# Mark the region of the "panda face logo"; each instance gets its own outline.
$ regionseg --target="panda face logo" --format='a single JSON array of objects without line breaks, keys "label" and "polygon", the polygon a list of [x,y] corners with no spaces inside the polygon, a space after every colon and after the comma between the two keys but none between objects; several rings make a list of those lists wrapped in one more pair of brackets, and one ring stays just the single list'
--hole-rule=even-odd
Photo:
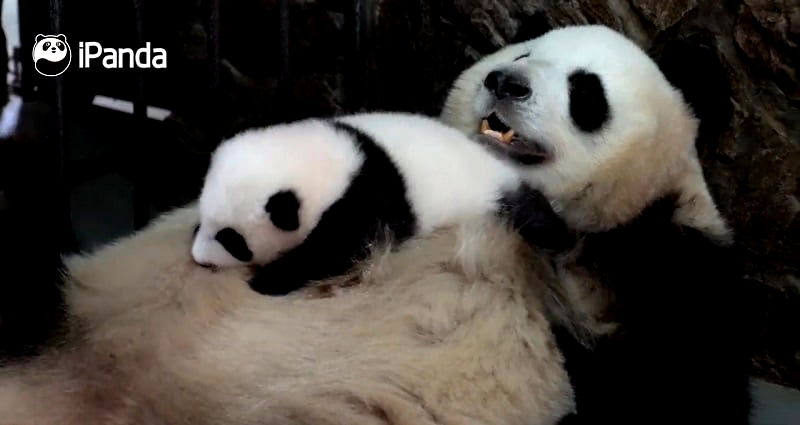
[{"label": "panda face logo", "polygon": [[54,35],[48,35],[38,34],[35,39],[35,44],[33,50],[33,56],[35,68],[41,75],[53,77],[61,74],[66,71],[71,62],[71,49],[66,40],[66,36],[62,34]]}]

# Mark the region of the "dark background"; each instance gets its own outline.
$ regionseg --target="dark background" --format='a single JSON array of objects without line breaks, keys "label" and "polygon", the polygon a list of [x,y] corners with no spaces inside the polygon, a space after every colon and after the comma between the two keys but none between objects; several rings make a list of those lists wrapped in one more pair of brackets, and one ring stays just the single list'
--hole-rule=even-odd
[{"label": "dark background", "polygon": [[[752,294],[752,319],[759,330],[754,364],[759,376],[800,389],[800,219],[800,87],[797,74],[800,53],[800,0],[624,0],[620,1],[556,0],[350,0],[344,1],[196,0],[62,1],[20,0],[22,46],[18,59],[23,71],[17,85],[9,89],[24,98],[22,121],[15,136],[0,141],[0,264],[5,272],[0,279],[0,352],[6,355],[28,355],[58,329],[60,297],[58,290],[60,255],[90,248],[136,229],[157,213],[192,200],[198,193],[209,155],[221,138],[245,126],[362,110],[405,110],[437,115],[451,81],[472,62],[508,43],[532,38],[555,26],[600,22],[627,33],[655,58],[669,79],[682,90],[702,122],[698,146],[712,192],[736,231],[738,243],[747,254],[746,267]],[[168,69],[135,71],[76,68],[78,41],[100,41],[104,47],[139,47],[144,40],[168,51]],[[34,74],[30,57],[35,33],[65,33],[73,48],[73,66],[61,77],[47,78]],[[167,108],[174,114],[164,122],[145,118],[138,107],[135,116],[91,106],[96,93]]]}]

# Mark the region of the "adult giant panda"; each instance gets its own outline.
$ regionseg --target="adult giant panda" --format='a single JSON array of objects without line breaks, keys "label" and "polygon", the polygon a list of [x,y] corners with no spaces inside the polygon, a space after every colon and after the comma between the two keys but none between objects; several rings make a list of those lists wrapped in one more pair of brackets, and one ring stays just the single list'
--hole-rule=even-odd
[{"label": "adult giant panda", "polygon": [[[73,324],[63,343],[34,360],[0,369],[0,424],[80,423],[317,424],[454,423],[553,424],[563,420],[601,423],[612,417],[623,423],[723,423],[743,382],[729,370],[738,358],[726,356],[735,317],[702,309],[723,307],[728,290],[714,263],[693,271],[686,267],[717,259],[709,233],[724,239],[728,233],[707,193],[692,149],[681,155],[681,149],[657,149],[668,164],[683,156],[694,174],[648,179],[650,170],[658,177],[660,168],[632,167],[631,174],[655,185],[653,200],[674,182],[680,204],[644,202],[614,226],[613,216],[589,200],[627,198],[616,191],[638,187],[620,165],[602,171],[600,156],[586,155],[587,173],[629,184],[600,198],[583,182],[560,194],[556,189],[581,180],[582,170],[562,167],[562,180],[533,179],[558,206],[571,200],[570,211],[586,208],[574,216],[560,209],[577,230],[582,223],[613,223],[586,235],[571,257],[557,258],[554,276],[549,261],[492,218],[482,218],[410,241],[396,251],[375,253],[359,270],[279,298],[255,296],[247,286],[248,270],[233,268],[216,271],[195,265],[189,252],[198,211],[190,206],[158,221],[145,230],[88,256],[70,260],[66,305]],[[615,92],[603,85],[615,135],[636,134],[637,122],[619,118],[626,111],[642,110],[661,130],[693,137],[695,125],[682,102],[660,99],[668,87],[634,50],[607,31],[596,29],[583,38],[580,27],[538,39],[548,49],[586,57],[587,67],[596,48],[627,64],[647,95],[632,90],[631,109],[619,110]],[[477,132],[487,110],[472,112],[486,75],[473,70],[474,84],[448,110],[462,109],[466,132]],[[591,139],[579,132],[570,140],[571,113],[565,112],[529,131],[511,123],[522,138],[532,138],[537,127],[564,131],[541,144]],[[649,149],[636,149],[640,139],[597,139],[589,152],[608,149],[610,158],[636,152],[648,159]],[[553,165],[572,150],[550,151],[546,161],[537,160],[538,150],[523,152],[522,161]],[[504,61],[502,55],[477,65],[487,72],[528,52],[524,50]],[[550,100],[556,109],[570,104],[568,88]],[[553,318],[562,327],[559,350],[546,316]],[[578,416],[566,416],[574,407],[569,377],[577,389]],[[652,133],[659,141],[692,144]],[[602,69],[590,68],[605,85]],[[684,191],[695,192],[696,198],[682,199]],[[568,378],[560,351],[567,354]],[[620,315],[610,319],[600,314],[610,311]],[[701,404],[698,394],[702,391],[709,405]],[[611,292],[614,301],[597,295]],[[663,114],[675,117],[662,123]]]},{"label": "adult giant panda", "polygon": [[702,423],[747,424],[749,405],[746,341],[737,276],[727,248],[732,235],[717,210],[705,182],[694,144],[698,125],[679,92],[670,85],[654,63],[640,48],[617,32],[603,26],[578,26],[554,30],[536,39],[505,48],[479,61],[456,79],[442,113],[443,120],[475,137],[494,153],[514,163],[527,182],[544,193],[556,210],[581,237],[573,250],[554,261],[560,282],[553,294],[552,317],[559,326],[559,339],[577,395],[577,415],[566,420],[570,423]]}]

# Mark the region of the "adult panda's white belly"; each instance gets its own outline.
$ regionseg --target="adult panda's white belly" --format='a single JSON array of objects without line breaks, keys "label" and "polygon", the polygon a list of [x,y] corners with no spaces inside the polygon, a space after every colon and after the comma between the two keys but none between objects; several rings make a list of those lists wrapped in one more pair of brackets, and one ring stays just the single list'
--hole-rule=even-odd
[{"label": "adult panda's white belly", "polygon": [[72,333],[62,346],[26,364],[0,368],[0,424],[261,424],[554,424],[573,407],[571,389],[540,304],[544,276],[535,275],[537,260],[515,236],[484,220],[459,229],[446,230],[404,245],[401,251],[373,258],[363,276],[345,277],[283,297],[260,297],[247,288],[245,270],[230,269],[215,273],[192,264],[189,252],[196,211],[187,207],[160,220],[142,232],[84,258],[69,261],[68,309],[75,319]]}]

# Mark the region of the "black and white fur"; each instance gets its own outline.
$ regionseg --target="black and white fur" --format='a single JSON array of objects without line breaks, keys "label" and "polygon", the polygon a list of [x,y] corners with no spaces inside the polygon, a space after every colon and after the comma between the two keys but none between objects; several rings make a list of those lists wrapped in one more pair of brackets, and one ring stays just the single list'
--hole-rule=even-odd
[{"label": "black and white fur", "polygon": [[[0,424],[168,424],[186,422],[201,424],[494,424],[552,425],[561,420],[577,423],[743,423],[746,400],[735,311],[730,308],[736,281],[727,278],[725,246],[709,236],[726,227],[704,196],[682,198],[686,192],[707,190],[699,174],[651,180],[645,166],[636,169],[642,181],[655,184],[652,196],[624,190],[639,189],[632,179],[608,192],[608,199],[628,199],[644,205],[620,216],[601,208],[603,202],[587,183],[614,178],[624,167],[602,166],[641,143],[670,144],[671,150],[641,149],[633,157],[657,167],[650,153],[659,154],[664,163],[699,165],[691,145],[695,124],[679,97],[645,62],[644,55],[609,30],[575,28],[563,29],[478,63],[459,83],[462,101],[448,104],[447,116],[474,117],[462,130],[474,134],[488,110],[476,108],[492,99],[482,89],[487,73],[527,53],[532,66],[537,63],[563,70],[548,81],[565,90],[549,99],[555,121],[526,112],[530,130],[519,134],[553,149],[546,163],[519,166],[560,205],[574,205],[574,211],[560,211],[583,236],[571,256],[555,258],[556,281],[546,260],[492,217],[418,236],[397,249],[375,252],[356,272],[311,285],[285,297],[255,297],[247,285],[248,269],[232,267],[215,271],[197,266],[191,258],[191,230],[200,218],[195,206],[163,216],[138,233],[89,254],[67,260],[66,306],[71,326],[61,342],[33,360],[0,368]],[[629,100],[647,117],[664,124],[649,138],[622,138],[629,110],[619,106],[617,88],[607,74],[614,66],[587,68],[599,76],[609,108],[607,123],[584,135],[571,124],[567,79],[573,66],[590,67],[598,51],[632,68],[630,74],[651,82],[628,80],[649,90],[643,101]],[[609,157],[580,154],[582,143],[587,151],[610,150]],[[551,132],[552,138],[535,138],[537,129]],[[553,322],[560,337],[557,346],[550,329]],[[627,121],[633,134],[640,121]],[[583,159],[587,170],[573,169]]]},{"label": "black and white fur", "polygon": [[[604,26],[581,26],[554,30],[534,40],[509,46],[479,61],[459,77],[449,95],[441,118],[478,139],[494,153],[514,163],[526,182],[544,193],[579,238],[573,250],[554,261],[559,278],[550,307],[576,393],[577,413],[565,419],[563,423],[708,423],[747,424],[749,408],[746,331],[742,318],[739,281],[730,251],[731,232],[717,210],[705,182],[694,144],[698,125],[679,92],[670,85],[652,60],[631,41]],[[514,130],[512,143],[502,143],[499,135]]]},{"label": "black and white fur", "polygon": [[[223,143],[214,155],[200,200],[201,221],[192,249],[192,255],[197,263],[216,266],[255,264],[260,266],[251,282],[252,288],[262,293],[276,295],[289,293],[309,281],[340,275],[366,256],[387,231],[395,244],[417,234],[424,234],[462,218],[482,215],[486,213],[515,214],[527,234],[544,244],[546,238],[560,243],[558,220],[542,197],[524,187],[512,166],[486,152],[459,132],[432,119],[408,114],[372,113],[327,120],[315,119],[247,131]],[[521,203],[538,217],[522,217]],[[555,221],[545,226],[548,213]]]}]

